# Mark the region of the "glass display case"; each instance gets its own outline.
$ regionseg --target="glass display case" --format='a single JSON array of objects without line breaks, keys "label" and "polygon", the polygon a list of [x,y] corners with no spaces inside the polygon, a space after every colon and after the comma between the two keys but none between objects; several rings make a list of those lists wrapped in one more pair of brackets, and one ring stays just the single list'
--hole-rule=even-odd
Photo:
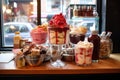
[{"label": "glass display case", "polygon": [[87,36],[89,36],[91,30],[98,30],[99,32],[99,16],[97,10],[96,5],[92,5],[86,4],[82,5],[84,4],[81,4],[77,5],[79,4],[75,4],[73,5],[69,5],[66,11],[66,17],[68,22],[72,27],[76,27],[85,26],[88,28]]},{"label": "glass display case", "polygon": [[88,37],[92,29],[93,30],[99,30],[99,17],[72,17],[74,18],[70,19],[67,20],[70,25],[74,27],[86,26],[88,30],[87,33],[87,35]]}]

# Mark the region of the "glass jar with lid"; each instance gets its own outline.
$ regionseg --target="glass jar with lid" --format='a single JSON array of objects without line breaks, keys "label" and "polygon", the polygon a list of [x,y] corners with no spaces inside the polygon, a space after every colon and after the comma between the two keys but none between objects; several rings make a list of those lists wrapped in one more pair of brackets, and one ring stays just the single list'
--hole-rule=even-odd
[{"label": "glass jar with lid", "polygon": [[106,35],[105,32],[102,32],[101,36],[100,47],[100,51],[99,55],[100,53],[99,57],[102,59],[109,58],[109,57],[112,52],[113,47],[112,49],[113,46],[113,43],[111,38],[110,37],[112,33],[113,32],[108,32]]},{"label": "glass jar with lid", "polygon": [[20,36],[20,32],[18,31],[17,32],[16,30],[15,35],[13,39],[14,50],[15,49],[21,48],[20,47],[20,40],[23,38]]}]

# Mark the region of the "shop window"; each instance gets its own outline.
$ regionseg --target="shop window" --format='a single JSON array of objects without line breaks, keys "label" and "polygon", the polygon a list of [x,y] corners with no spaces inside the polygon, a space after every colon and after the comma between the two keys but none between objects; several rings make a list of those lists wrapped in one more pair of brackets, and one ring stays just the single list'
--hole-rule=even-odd
[{"label": "shop window", "polygon": [[[9,29],[11,28],[5,28],[5,24],[13,22],[12,23],[12,24],[16,24],[17,27],[20,27],[18,26],[23,24],[27,27],[21,28],[22,32],[24,32],[28,31],[28,32],[33,28],[39,24],[41,24],[45,22],[48,22],[51,18],[54,15],[61,12],[62,13],[65,15],[67,14],[66,11],[66,10],[70,4],[87,4],[94,5],[92,4],[96,5],[96,0],[0,0],[1,7],[0,5],[1,12],[0,15],[1,19],[0,36],[1,34],[0,39],[1,37],[0,44],[0,49],[5,50],[3,49],[7,50],[11,50],[13,46],[13,44],[12,42],[9,46],[6,41],[9,41],[4,38],[8,36],[9,35],[5,35],[12,30]],[[42,3],[41,4],[37,6],[38,3]],[[14,36],[14,33],[11,35]],[[20,22],[20,24],[17,23]],[[36,10],[39,9],[41,10]],[[39,15],[40,12],[40,17]],[[20,32],[20,29],[19,30]]]}]

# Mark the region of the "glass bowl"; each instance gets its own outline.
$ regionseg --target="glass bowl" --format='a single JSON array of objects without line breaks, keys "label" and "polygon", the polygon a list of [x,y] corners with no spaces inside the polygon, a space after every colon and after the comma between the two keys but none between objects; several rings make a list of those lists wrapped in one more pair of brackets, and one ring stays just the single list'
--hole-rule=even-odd
[{"label": "glass bowl", "polygon": [[30,66],[38,66],[43,63],[45,56],[45,54],[37,55],[29,55],[31,54],[28,55],[25,57],[27,62],[29,65]]}]

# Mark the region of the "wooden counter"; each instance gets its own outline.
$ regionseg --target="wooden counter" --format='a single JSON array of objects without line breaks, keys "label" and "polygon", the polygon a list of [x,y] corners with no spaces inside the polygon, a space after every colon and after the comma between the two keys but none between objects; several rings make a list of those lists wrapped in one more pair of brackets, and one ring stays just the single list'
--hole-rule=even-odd
[{"label": "wooden counter", "polygon": [[12,61],[8,63],[0,63],[0,74],[95,74],[110,73],[120,73],[120,54],[111,54],[109,59],[101,60],[100,59],[98,63],[92,63],[91,65],[87,66],[78,66],[73,62],[66,62],[66,66],[62,68],[55,68],[51,66],[49,62],[43,64],[38,67],[32,67],[28,66],[21,68],[16,68],[14,61]]}]

